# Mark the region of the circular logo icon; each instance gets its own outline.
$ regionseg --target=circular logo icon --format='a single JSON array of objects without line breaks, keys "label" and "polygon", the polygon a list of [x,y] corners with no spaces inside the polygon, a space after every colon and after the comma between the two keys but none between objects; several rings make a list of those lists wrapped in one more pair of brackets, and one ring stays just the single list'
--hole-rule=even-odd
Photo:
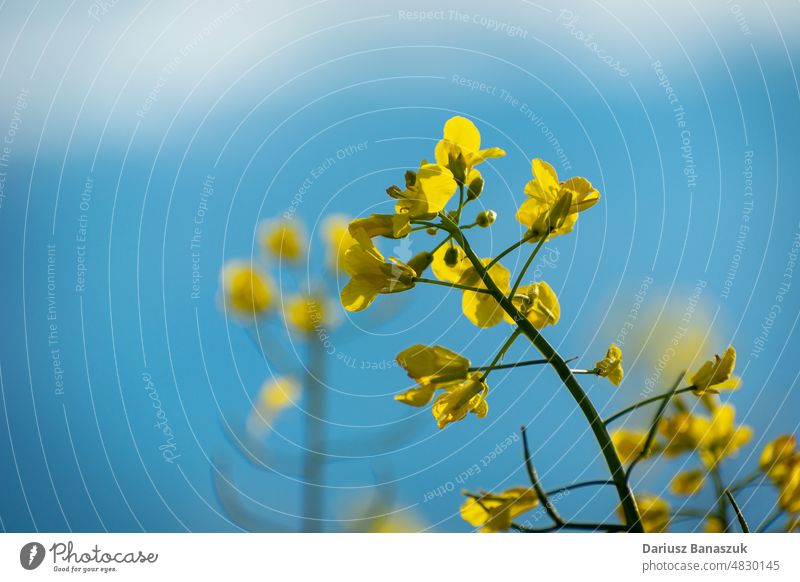
[{"label": "circular logo icon", "polygon": [[46,552],[44,546],[37,542],[29,542],[23,546],[20,552],[20,562],[23,568],[27,570],[33,570],[40,566],[44,559]]}]

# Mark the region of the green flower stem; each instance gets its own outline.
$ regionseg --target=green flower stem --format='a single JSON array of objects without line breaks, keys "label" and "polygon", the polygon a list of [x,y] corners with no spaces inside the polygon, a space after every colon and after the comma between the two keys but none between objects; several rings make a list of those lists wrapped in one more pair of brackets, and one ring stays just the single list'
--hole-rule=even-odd
[{"label": "green flower stem", "polygon": [[451,240],[451,238],[448,234],[448,237],[447,237],[437,244],[430,252],[433,255],[435,253],[443,246],[449,241]]},{"label": "green flower stem", "polygon": [[572,484],[545,492],[547,496],[552,496],[579,489],[592,486],[612,486],[616,484],[612,481],[606,480],[594,480]]},{"label": "green flower stem", "polygon": [[726,502],[725,492],[726,488],[723,483],[718,464],[715,464],[710,470],[710,474],[714,483],[715,493],[717,497],[717,513],[716,517],[720,520],[723,525],[723,533],[728,533],[729,529],[728,512],[728,505]]},{"label": "green flower stem", "polygon": [[[534,365],[548,364],[550,362],[545,359],[536,359],[534,360],[530,360],[519,362],[489,366],[483,366],[471,367],[467,370],[471,372],[477,371],[509,369]],[[568,362],[577,359],[577,356],[566,361]]]},{"label": "green flower stem", "polygon": [[624,515],[627,531],[643,533],[640,516],[630,487],[625,477],[625,470],[613,445],[610,436],[597,411],[564,360],[531,323],[518,311],[509,298],[505,296],[488,273],[488,266],[484,266],[456,225],[446,216],[441,214],[442,226],[451,233],[454,239],[461,247],[486,286],[491,292],[494,298],[554,369],[585,416],[598,443],[616,487]]},{"label": "green flower stem", "polygon": [[542,247],[545,241],[545,237],[543,237],[538,243],[530,254],[527,260],[519,274],[513,286],[509,296],[513,297],[520,285],[526,272],[530,266],[533,260],[537,255],[539,251]]},{"label": "green flower stem", "polygon": [[459,184],[459,203],[458,208],[456,212],[456,221],[455,219],[456,224],[460,223],[461,216],[463,208],[465,204],[464,193],[464,184]]},{"label": "green flower stem", "polygon": [[512,528],[522,533],[549,533],[561,530],[569,529],[587,531],[623,532],[629,529],[625,526],[614,524],[602,524],[573,522],[569,522],[559,525],[555,525],[545,528],[535,529],[520,525],[512,522]]},{"label": "green flower stem", "polygon": [[747,477],[730,486],[729,489],[733,492],[737,491],[741,489],[747,488],[751,485],[761,477],[766,477],[765,473],[762,473],[760,469],[757,469]]},{"label": "green flower stem", "polygon": [[453,283],[431,279],[419,277],[415,277],[413,282],[420,283],[425,283],[447,287],[452,288],[475,292],[477,293],[492,294],[489,290]]},{"label": "green flower stem", "polygon": [[668,404],[675,393],[683,377],[683,371],[679,376],[667,395],[662,401],[653,419],[642,449],[636,457],[630,464],[627,470],[626,476],[626,480],[629,480],[633,470],[638,463],[647,457],[657,432],[658,426]]},{"label": "green flower stem", "polygon": [[616,420],[642,407],[657,401],[671,398],[673,396],[694,390],[694,387],[688,386],[674,391],[674,394],[672,391],[649,398],[623,409],[604,420],[603,422],[607,425]]},{"label": "green flower stem", "polygon": [[750,530],[746,520],[730,489],[726,489],[725,494],[733,509],[743,533],[750,533]]},{"label": "green flower stem", "polygon": [[490,365],[486,367],[482,374],[481,381],[485,381],[489,374],[495,367],[505,354],[514,342],[522,333],[520,329],[515,329],[497,353]]},{"label": "green flower stem", "polygon": [[547,494],[542,487],[538,478],[532,459],[530,451],[525,427],[523,425],[521,432],[523,443],[523,449],[526,467],[529,478],[534,489],[545,510],[555,524],[563,526],[566,523],[549,500]]},{"label": "green flower stem", "polygon": [[486,267],[487,271],[504,257],[513,251],[529,241],[538,236],[534,234],[526,234],[521,240],[506,249],[494,258]]},{"label": "green flower stem", "polygon": [[324,369],[325,354],[322,342],[316,341],[317,337],[308,337],[309,358],[306,391],[306,431],[305,454],[303,473],[304,490],[303,495],[303,529],[307,532],[321,532],[323,513],[323,483],[325,438],[323,420],[325,412],[324,385],[321,380]]}]

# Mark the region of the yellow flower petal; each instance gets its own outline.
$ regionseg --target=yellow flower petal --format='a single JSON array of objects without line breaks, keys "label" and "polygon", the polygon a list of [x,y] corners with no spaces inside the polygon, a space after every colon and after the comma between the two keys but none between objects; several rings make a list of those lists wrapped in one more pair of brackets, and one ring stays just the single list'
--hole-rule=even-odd
[{"label": "yellow flower petal", "polygon": [[[560,320],[560,306],[556,294],[546,282],[543,281],[519,287],[512,302],[515,306],[538,330],[550,325],[555,325]],[[513,318],[505,312],[503,316],[507,323],[514,324]]]},{"label": "yellow flower petal", "polygon": [[378,236],[395,239],[405,237],[411,232],[410,216],[407,214],[373,214],[366,218],[356,219],[351,222],[349,229],[351,235],[359,229],[363,229],[370,238]]},{"label": "yellow flower petal", "polygon": [[462,518],[474,527],[480,527],[483,533],[507,531],[511,526],[512,521],[518,516],[532,509],[538,505],[538,498],[533,488],[515,487],[499,493],[489,493],[482,495],[478,498],[468,497],[461,506],[460,513]]},{"label": "yellow flower petal", "polygon": [[736,352],[733,346],[729,346],[725,351],[722,356],[715,355],[713,359],[706,362],[703,365],[695,374],[690,377],[689,382],[695,389],[695,394],[702,394],[707,391],[714,392],[723,389],[733,389],[738,387],[738,381],[733,381],[732,374],[735,366]]},{"label": "yellow flower petal", "polygon": [[[501,322],[505,312],[493,297],[486,293],[465,290],[462,294],[462,310],[465,315],[474,325],[484,328],[491,327]],[[495,263],[489,270],[489,274],[502,292],[507,294],[510,290],[510,272],[499,263]],[[459,283],[468,286],[485,289],[486,287],[474,267],[470,265],[462,274]],[[488,265],[492,259],[482,259],[483,264]]]},{"label": "yellow flower petal", "polygon": [[343,215],[330,215],[322,225],[323,235],[327,245],[328,265],[335,271],[344,271],[344,258],[346,253],[349,248],[356,244],[355,240],[349,232],[348,227],[350,222],[349,218]]},{"label": "yellow flower petal", "polygon": [[[453,283],[457,283],[463,274],[464,270],[468,268],[470,264],[463,250],[457,245],[444,244],[434,253],[431,267],[433,272],[437,279]],[[449,253],[456,256],[452,266],[448,265],[445,260],[445,256]]]},{"label": "yellow flower petal", "polygon": [[247,263],[240,261],[231,261],[222,269],[222,291],[226,306],[236,315],[246,318],[259,317],[266,313],[273,305],[274,286],[268,276],[261,270]]},{"label": "yellow flower petal", "polygon": [[613,342],[609,348],[605,357],[596,363],[597,375],[603,377],[607,377],[614,386],[619,386],[623,378],[624,374],[622,366],[622,351]]},{"label": "yellow flower petal", "polygon": [[262,245],[267,253],[286,261],[295,262],[303,258],[306,246],[305,236],[301,227],[296,221],[286,220],[276,220],[274,221],[266,221],[260,226]]},{"label": "yellow flower petal", "polygon": [[488,406],[484,400],[489,389],[486,384],[480,380],[481,374],[473,373],[463,383],[447,388],[445,392],[439,395],[434,402],[432,409],[433,416],[437,419],[438,428],[442,429],[450,423],[464,419],[469,412],[476,414],[479,418],[485,417],[488,411]]},{"label": "yellow flower petal", "polygon": [[696,469],[678,473],[672,481],[670,485],[670,490],[673,494],[686,496],[698,493],[702,488],[705,482],[705,474],[703,470]]},{"label": "yellow flower petal", "polygon": [[307,333],[312,332],[325,322],[325,310],[324,301],[319,298],[311,296],[295,296],[287,299],[285,305],[285,316],[288,324],[296,330],[300,332]]}]

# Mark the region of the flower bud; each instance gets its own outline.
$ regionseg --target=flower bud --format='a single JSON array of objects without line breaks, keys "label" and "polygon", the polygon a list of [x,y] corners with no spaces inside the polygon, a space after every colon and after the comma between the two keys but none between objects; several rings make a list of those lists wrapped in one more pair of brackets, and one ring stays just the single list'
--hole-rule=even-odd
[{"label": "flower bud", "polygon": [[433,260],[433,254],[424,250],[423,252],[419,253],[410,259],[407,264],[410,267],[416,272],[417,276],[421,276],[426,269],[430,266]]},{"label": "flower bud", "polygon": [[426,233],[429,235],[434,236],[438,233],[438,229],[434,227],[430,227],[426,229]]},{"label": "flower bud", "polygon": [[491,210],[484,210],[479,213],[476,217],[476,223],[479,227],[484,228],[488,227],[495,222],[497,215],[495,211]]},{"label": "flower bud", "polygon": [[449,267],[455,267],[459,260],[459,255],[458,250],[454,247],[450,246],[445,252],[443,259],[445,264]]},{"label": "flower bud", "polygon": [[478,198],[482,192],[484,185],[484,179],[479,175],[471,181],[468,186],[467,197],[468,200],[474,200]]}]

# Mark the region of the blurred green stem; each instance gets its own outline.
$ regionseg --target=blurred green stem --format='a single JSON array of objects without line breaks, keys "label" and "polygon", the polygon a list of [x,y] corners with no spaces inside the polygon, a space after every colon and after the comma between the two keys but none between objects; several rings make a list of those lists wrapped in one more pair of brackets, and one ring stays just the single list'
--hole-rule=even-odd
[{"label": "blurred green stem", "polygon": [[324,395],[325,386],[323,381],[325,353],[323,345],[314,334],[307,335],[308,358],[306,392],[306,446],[303,479],[304,483],[303,502],[303,530],[307,532],[322,532],[323,501],[324,455],[325,440],[324,429],[325,400]]}]

